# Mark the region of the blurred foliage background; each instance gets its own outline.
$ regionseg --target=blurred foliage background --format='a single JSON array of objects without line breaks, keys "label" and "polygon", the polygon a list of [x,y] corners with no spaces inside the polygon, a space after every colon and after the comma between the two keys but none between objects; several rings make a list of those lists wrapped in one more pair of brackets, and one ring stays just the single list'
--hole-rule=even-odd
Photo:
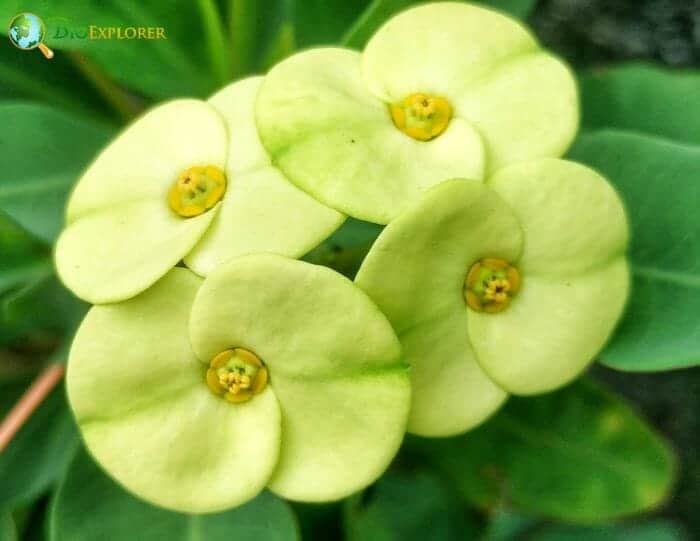
[{"label": "blurred foliage background", "polygon": [[[327,505],[288,504],[267,493],[242,508],[212,516],[187,516],[156,509],[132,498],[104,475],[83,451],[61,387],[53,392],[0,456],[0,540],[91,540],[222,539],[291,540],[295,539],[532,541],[605,540],[674,541],[700,538],[700,372],[696,366],[700,360],[700,224],[698,176],[700,163],[700,71],[693,70],[700,62],[700,0],[485,0],[481,2],[525,20],[545,44],[572,63],[582,87],[582,133],[569,155],[602,170],[622,193],[630,211],[634,235],[635,297],[616,338],[584,380],[547,396],[514,399],[488,423],[464,436],[432,441],[409,437],[391,470],[371,488],[345,501]],[[65,197],[87,163],[118,130],[151,104],[175,96],[206,97],[228,82],[266,69],[295,50],[319,44],[342,44],[360,49],[379,24],[395,12],[416,2],[407,0],[107,0],[0,0],[0,33],[13,15],[29,9],[47,21],[47,44],[57,51],[52,62],[0,40],[0,411],[4,415],[45,365],[64,361],[73,332],[87,308],[60,286],[52,270],[51,245],[61,227]],[[353,223],[308,257],[351,273],[375,227]],[[165,27],[167,41],[92,41],[85,38],[88,25]]]}]

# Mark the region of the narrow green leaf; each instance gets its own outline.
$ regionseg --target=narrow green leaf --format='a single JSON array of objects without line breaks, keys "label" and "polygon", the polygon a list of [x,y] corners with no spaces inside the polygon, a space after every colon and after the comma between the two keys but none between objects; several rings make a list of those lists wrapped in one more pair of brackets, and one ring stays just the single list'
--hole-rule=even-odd
[{"label": "narrow green leaf", "polygon": [[[78,445],[78,434],[67,404],[63,387],[59,386],[48,397],[30,418],[0,455],[0,508],[11,508],[28,503],[44,492],[62,476]],[[28,384],[4,383],[0,387],[0,394],[3,398],[0,413],[4,415]]]},{"label": "narrow green leaf", "polygon": [[632,63],[609,68],[590,71],[580,75],[580,84],[582,107],[582,127],[586,129],[615,128],[643,132],[689,143],[700,144],[700,71],[679,71],[642,63]]},{"label": "narrow green leaf", "polygon": [[[57,55],[66,50],[80,51],[98,64],[117,81],[150,97],[161,98],[188,95],[204,97],[212,93],[218,85],[217,75],[211,70],[209,32],[204,18],[209,16],[198,9],[198,2],[179,0],[164,2],[156,0],[107,0],[99,2],[82,2],[77,5],[73,0],[5,0],[0,3],[0,20],[9,21],[14,15],[23,11],[30,11],[40,16],[46,24],[46,44],[57,51]],[[155,38],[160,27],[166,39],[124,39],[128,27],[151,27]],[[0,32],[7,35],[7,25],[1,25]],[[111,27],[113,33],[111,39],[104,39]],[[118,39],[117,29],[121,29],[123,39]],[[94,27],[105,29],[103,34]],[[41,54],[36,51],[24,54]]]},{"label": "narrow green leaf", "polygon": [[376,483],[362,494],[346,501],[344,517],[346,536],[347,541],[456,541],[476,538],[477,528],[476,524],[472,523],[457,503],[451,500],[448,490],[436,476],[426,471],[418,471],[409,473],[389,472]]},{"label": "narrow green leaf", "polygon": [[0,541],[17,541],[17,534],[14,522],[9,512],[0,512]]},{"label": "narrow green leaf", "polygon": [[43,105],[21,102],[7,102],[0,104],[0,125],[4,128],[0,138],[0,158],[4,173],[0,177],[0,209],[32,234],[47,242],[52,242],[62,226],[65,200],[73,184],[89,161],[109,138],[113,130],[107,126],[82,119]]},{"label": "narrow green leaf", "polygon": [[339,42],[343,34],[364,11],[370,3],[370,0],[296,0],[294,12],[295,34],[297,38],[297,42],[300,47],[307,47],[320,44],[331,45]]},{"label": "narrow green leaf", "polygon": [[296,520],[288,504],[267,492],[241,507],[221,513],[202,515],[189,515],[176,513],[151,506],[131,496],[103,473],[85,451],[80,451],[71,465],[64,480],[54,497],[50,520],[50,541],[92,541],[96,539],[105,539],[143,541],[201,541],[297,541],[299,537]]},{"label": "narrow green leaf", "polygon": [[676,459],[666,443],[626,406],[613,396],[590,382],[580,382],[560,391],[536,397],[514,398],[487,424],[463,436],[441,440],[410,440],[409,446],[446,474],[466,500],[480,506],[512,505],[534,514],[575,522],[599,522],[647,510],[657,505],[666,498],[674,478]]},{"label": "narrow green leaf", "polygon": [[[341,43],[346,46],[357,49],[362,49],[370,38],[382,24],[394,15],[403,10],[426,1],[427,0],[373,0],[349,28],[341,39]],[[477,0],[471,3],[482,4],[486,7],[492,8],[518,18],[525,18],[536,4],[535,0]]]},{"label": "narrow green leaf", "polygon": [[613,183],[625,202],[632,228],[630,255],[634,281],[626,314],[613,339],[601,355],[602,362],[617,369],[648,371],[686,367],[700,364],[700,263],[700,215],[696,206],[700,200],[700,183],[697,178],[700,167],[700,147],[693,147],[643,135],[616,131],[603,131],[581,136],[569,153],[570,157],[596,168]]},{"label": "narrow green leaf", "polygon": [[690,539],[680,526],[670,521],[662,520],[656,520],[638,524],[622,525],[609,525],[596,527],[552,526],[541,530],[531,536],[527,537],[527,541],[685,541]]}]

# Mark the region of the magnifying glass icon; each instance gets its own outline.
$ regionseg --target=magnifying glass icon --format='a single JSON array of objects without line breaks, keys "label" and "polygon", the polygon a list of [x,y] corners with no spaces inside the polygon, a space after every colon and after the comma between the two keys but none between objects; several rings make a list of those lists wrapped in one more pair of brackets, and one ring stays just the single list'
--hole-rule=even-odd
[{"label": "magnifying glass icon", "polygon": [[42,19],[33,13],[25,12],[19,14],[12,18],[9,25],[8,34],[11,42],[18,48],[22,50],[32,50],[38,48],[47,59],[53,58],[55,52],[43,43],[46,33],[46,28]]}]

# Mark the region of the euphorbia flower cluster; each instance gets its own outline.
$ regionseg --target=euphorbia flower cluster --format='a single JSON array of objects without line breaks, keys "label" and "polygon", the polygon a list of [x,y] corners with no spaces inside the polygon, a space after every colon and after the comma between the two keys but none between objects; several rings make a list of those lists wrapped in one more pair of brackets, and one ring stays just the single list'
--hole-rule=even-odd
[{"label": "euphorbia flower cluster", "polygon": [[[606,180],[583,166],[559,159],[574,136],[578,120],[576,88],[568,68],[543,49],[522,25],[496,12],[462,3],[425,4],[397,15],[380,28],[362,53],[340,48],[313,48],[281,62],[266,75],[235,82],[206,101],[183,99],[160,105],[140,118],[101,153],[79,181],[68,204],[67,225],[55,248],[59,276],[78,296],[95,304],[78,331],[68,360],[68,397],[88,448],[103,468],[125,487],[151,503],[186,512],[206,512],[240,505],[267,487],[283,497],[304,501],[326,501],[344,497],[371,484],[391,462],[406,429],[427,437],[463,432],[486,419],[511,393],[530,394],[551,390],[575,378],[594,358],[614,328],[628,296],[627,223],[621,203]],[[297,260],[329,237],[348,216],[387,225],[364,260],[354,283],[331,269]]]}]

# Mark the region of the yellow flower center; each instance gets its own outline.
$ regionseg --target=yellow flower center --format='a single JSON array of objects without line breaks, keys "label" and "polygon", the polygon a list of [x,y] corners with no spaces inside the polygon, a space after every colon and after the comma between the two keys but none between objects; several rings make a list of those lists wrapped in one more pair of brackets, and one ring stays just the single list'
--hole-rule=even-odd
[{"label": "yellow flower center", "polygon": [[214,166],[195,166],[187,169],[179,175],[168,194],[168,201],[171,209],[181,216],[186,217],[198,216],[215,206],[222,198],[226,190],[226,177],[222,170]]},{"label": "yellow flower center", "polygon": [[243,348],[235,348],[225,350],[215,356],[212,360],[206,374],[206,382],[211,391],[232,403],[238,403],[247,401],[264,390],[268,381],[268,373],[267,369],[260,359],[253,353]]},{"label": "yellow flower center", "polygon": [[463,292],[467,305],[475,311],[493,313],[499,312],[507,308],[511,300],[519,291],[521,284],[520,272],[504,260],[497,258],[484,258],[471,266],[465,279]]},{"label": "yellow flower center", "polygon": [[452,115],[452,109],[446,99],[421,93],[416,93],[408,96],[400,103],[390,105],[390,111],[393,122],[398,129],[413,138],[422,141],[429,141],[444,132],[448,125]]}]

